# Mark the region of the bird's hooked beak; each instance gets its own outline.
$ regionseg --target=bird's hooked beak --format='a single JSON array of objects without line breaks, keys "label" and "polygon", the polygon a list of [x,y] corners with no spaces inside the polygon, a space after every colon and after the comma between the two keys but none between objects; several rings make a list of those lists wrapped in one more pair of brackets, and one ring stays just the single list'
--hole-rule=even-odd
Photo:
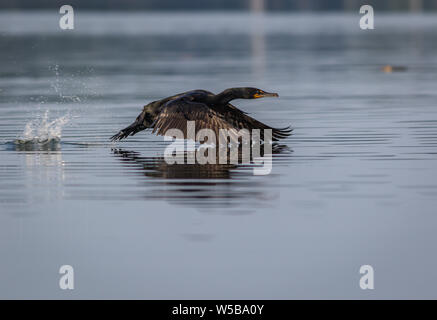
[{"label": "bird's hooked beak", "polygon": [[260,92],[262,93],[255,93],[253,96],[254,99],[266,97],[279,97],[278,93]]}]

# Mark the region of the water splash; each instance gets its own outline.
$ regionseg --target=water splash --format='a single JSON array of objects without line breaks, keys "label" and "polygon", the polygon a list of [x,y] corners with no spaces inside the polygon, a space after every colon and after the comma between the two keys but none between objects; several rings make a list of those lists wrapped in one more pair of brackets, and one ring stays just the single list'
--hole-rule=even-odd
[{"label": "water splash", "polygon": [[70,75],[69,77],[60,75],[59,65],[55,64],[54,66],[49,66],[49,70],[53,71],[55,76],[53,81],[52,81],[50,85],[54,91],[55,93],[60,99],[62,101],[77,102],[81,102],[81,100],[79,96],[73,95],[66,95],[62,92],[65,90],[68,90],[67,85],[68,84],[70,85],[76,81],[73,80],[75,80],[74,76]]},{"label": "water splash", "polygon": [[40,144],[56,142],[60,141],[62,134],[62,130],[65,125],[68,124],[71,118],[70,114],[65,115],[50,121],[49,116],[49,111],[46,111],[43,116],[36,119],[30,121],[26,124],[22,134],[19,138],[14,141],[15,144],[35,143]]}]

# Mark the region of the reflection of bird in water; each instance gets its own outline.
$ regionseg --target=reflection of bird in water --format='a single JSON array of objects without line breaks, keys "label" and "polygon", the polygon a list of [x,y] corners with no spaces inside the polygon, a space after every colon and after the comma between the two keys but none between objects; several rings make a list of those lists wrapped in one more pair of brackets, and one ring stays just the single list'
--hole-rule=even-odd
[{"label": "reflection of bird in water", "polygon": [[[272,137],[274,141],[290,136],[292,129],[288,128],[273,128],[251,117],[246,113],[233,106],[230,102],[235,99],[253,99],[265,97],[278,97],[278,93],[269,93],[259,89],[244,87],[242,88],[233,88],[227,89],[218,94],[214,94],[208,91],[202,90],[196,90],[190,91],[152,102],[145,106],[141,114],[137,117],[136,121],[129,126],[123,129],[111,138],[112,141],[120,140],[145,129],[150,128],[159,135],[164,135],[170,129],[179,129],[184,133],[184,137],[187,138],[187,121],[195,121],[195,131],[197,132],[202,129],[210,129],[215,132],[216,138],[220,136],[219,129],[235,130],[272,129]],[[261,139],[263,139],[262,133],[261,131]]]},{"label": "reflection of bird in water", "polygon": [[187,164],[187,154],[184,155],[185,159],[184,164],[168,164],[163,157],[142,157],[139,152],[120,150],[122,149],[113,149],[113,153],[118,156],[120,156],[120,160],[124,162],[140,164],[144,170],[143,172],[145,176],[157,178],[172,179],[230,179],[230,170],[235,169],[238,165],[228,164],[200,164],[196,163],[192,164]]},{"label": "reflection of bird in water", "polygon": [[[113,154],[129,169],[153,180],[146,179],[147,191],[144,196],[148,199],[165,199],[169,201],[175,201],[180,204],[187,204],[197,207],[227,207],[249,202],[239,201],[241,199],[252,199],[249,205],[260,206],[267,199],[276,197],[270,193],[265,180],[250,180],[253,176],[250,164],[237,165],[233,164],[187,164],[186,160],[183,164],[167,164],[164,157],[144,157],[138,152],[119,149],[112,149]],[[287,146],[272,144],[272,155],[290,154],[291,150]]]},{"label": "reflection of bird in water", "polygon": [[[119,156],[122,161],[134,162],[142,165],[146,176],[163,178],[168,179],[179,179],[183,178],[194,179],[230,179],[230,171],[239,167],[239,164],[219,164],[218,152],[214,152],[217,156],[215,164],[208,163],[202,164],[197,163],[189,164],[187,160],[188,155],[185,151],[181,156],[183,163],[167,164],[164,157],[142,157],[138,152],[119,149],[111,149],[115,155]],[[291,153],[291,151],[287,146],[274,143],[272,146],[272,155]],[[254,164],[248,163],[242,163],[243,158],[242,151],[238,149],[238,162],[242,165],[248,168]],[[261,148],[260,153],[260,157],[267,156]]]},{"label": "reflection of bird in water", "polygon": [[407,70],[407,67],[403,66],[396,66],[390,65],[386,65],[381,68],[382,71],[387,73],[396,72],[402,72]]}]

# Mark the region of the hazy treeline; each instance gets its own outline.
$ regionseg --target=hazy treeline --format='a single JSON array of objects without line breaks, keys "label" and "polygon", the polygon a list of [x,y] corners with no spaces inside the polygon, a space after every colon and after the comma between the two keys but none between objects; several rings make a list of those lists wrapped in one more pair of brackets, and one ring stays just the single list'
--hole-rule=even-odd
[{"label": "hazy treeline", "polygon": [[437,0],[222,0],[221,0],[0,0],[0,8],[5,9],[46,9],[60,6],[65,4],[69,4],[77,8],[97,10],[207,10],[247,10],[253,8],[263,8],[270,11],[293,10],[325,10],[330,11],[355,10],[364,4],[369,4],[378,10],[424,11],[437,9]]}]

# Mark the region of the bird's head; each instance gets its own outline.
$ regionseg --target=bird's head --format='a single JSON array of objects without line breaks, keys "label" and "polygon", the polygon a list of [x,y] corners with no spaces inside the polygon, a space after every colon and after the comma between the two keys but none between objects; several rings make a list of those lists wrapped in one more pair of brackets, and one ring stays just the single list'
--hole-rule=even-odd
[{"label": "bird's head", "polygon": [[269,93],[257,88],[247,87],[241,87],[239,88],[230,88],[225,90],[219,94],[214,97],[215,102],[219,104],[226,104],[235,99],[255,99],[265,97],[276,97],[280,96],[276,93]]},{"label": "bird's head", "polygon": [[266,97],[278,97],[280,96],[276,93],[271,93],[257,88],[247,87],[244,87],[240,88],[233,88],[231,89],[233,94],[235,98],[248,99],[254,99]]}]

